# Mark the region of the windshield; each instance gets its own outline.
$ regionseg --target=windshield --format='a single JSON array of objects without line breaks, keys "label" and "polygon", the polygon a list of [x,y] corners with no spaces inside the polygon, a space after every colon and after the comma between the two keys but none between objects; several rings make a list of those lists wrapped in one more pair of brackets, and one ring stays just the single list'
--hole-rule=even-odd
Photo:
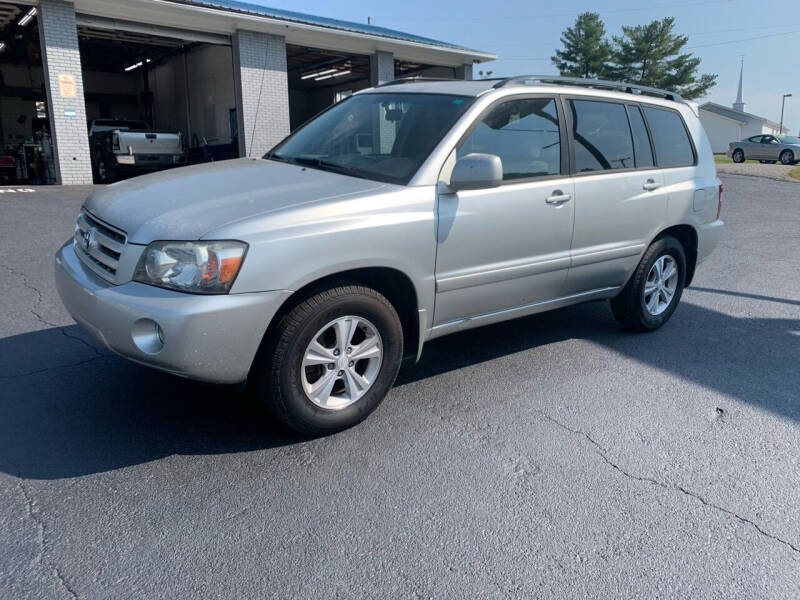
[{"label": "windshield", "polygon": [[406,185],[445,134],[473,102],[475,98],[437,94],[369,93],[353,96],[332,107],[299,129],[263,158],[304,165],[363,178]]},{"label": "windshield", "polygon": [[800,137],[784,135],[777,136],[782,143],[793,144],[800,144]]}]

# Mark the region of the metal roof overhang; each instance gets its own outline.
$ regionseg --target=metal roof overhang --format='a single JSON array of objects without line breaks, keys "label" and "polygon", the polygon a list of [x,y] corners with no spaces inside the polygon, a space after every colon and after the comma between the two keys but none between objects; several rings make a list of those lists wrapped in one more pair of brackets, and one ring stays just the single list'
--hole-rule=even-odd
[{"label": "metal roof overhang", "polygon": [[493,60],[497,57],[493,54],[453,47],[425,43],[292,21],[204,6],[186,4],[164,0],[74,0],[75,10],[84,21],[96,16],[109,21],[136,23],[140,30],[148,24],[160,29],[231,36],[236,30],[251,30],[285,37],[287,43],[311,47],[366,55],[381,51],[392,52],[396,59],[421,62],[445,66],[456,66]]}]

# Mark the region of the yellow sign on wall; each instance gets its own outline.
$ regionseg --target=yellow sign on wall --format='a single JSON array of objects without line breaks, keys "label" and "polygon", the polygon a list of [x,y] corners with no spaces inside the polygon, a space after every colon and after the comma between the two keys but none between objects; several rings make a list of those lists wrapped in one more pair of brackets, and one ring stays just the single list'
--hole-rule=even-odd
[{"label": "yellow sign on wall", "polygon": [[59,96],[62,98],[76,98],[76,85],[75,76],[70,73],[59,73],[58,78]]}]

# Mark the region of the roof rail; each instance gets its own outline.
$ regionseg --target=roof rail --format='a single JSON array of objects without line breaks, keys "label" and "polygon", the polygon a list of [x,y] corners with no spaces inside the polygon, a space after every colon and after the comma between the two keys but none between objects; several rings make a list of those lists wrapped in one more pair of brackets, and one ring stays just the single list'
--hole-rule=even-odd
[{"label": "roof rail", "polygon": [[651,95],[673,101],[686,103],[685,99],[675,92],[636,84],[595,79],[590,79],[574,77],[555,76],[527,75],[506,78],[499,81],[492,87],[496,89],[512,84],[529,85],[545,84],[549,83],[603,89],[618,90],[633,94]]},{"label": "roof rail", "polygon": [[399,78],[394,80],[379,84],[373,87],[382,87],[405,84],[423,82],[447,82],[460,81],[450,78],[419,77],[408,77],[404,78]]}]

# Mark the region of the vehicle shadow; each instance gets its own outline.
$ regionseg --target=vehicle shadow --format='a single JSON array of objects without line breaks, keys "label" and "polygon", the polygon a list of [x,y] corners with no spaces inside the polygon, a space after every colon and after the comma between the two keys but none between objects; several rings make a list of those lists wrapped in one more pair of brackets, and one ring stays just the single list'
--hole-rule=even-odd
[{"label": "vehicle shadow", "polygon": [[[405,368],[396,384],[401,386],[435,375],[568,339],[582,339],[604,347],[622,356],[670,373],[675,376],[790,419],[800,420],[800,318],[739,318],[683,300],[670,322],[658,331],[650,333],[629,333],[617,325],[606,302],[588,303],[452,335],[427,343],[421,361],[415,368]],[[740,296],[744,298],[792,305],[800,303],[793,300],[703,288],[698,291]]]},{"label": "vehicle shadow", "polygon": [[[266,449],[301,442],[307,439],[279,428],[249,396],[230,387],[204,385],[143,367],[76,341],[82,335],[77,326],[49,329],[0,339],[0,471],[24,478],[47,479],[66,478],[106,471],[150,461],[174,454],[224,454]],[[38,351],[49,365],[31,364],[30,358]]]},{"label": "vehicle shadow", "polygon": [[[81,336],[76,326],[27,333],[0,339],[0,471],[24,478],[49,479],[75,477],[147,462],[174,454],[221,454],[267,449],[305,441],[273,424],[249,396],[229,388],[202,385],[158,372],[103,353],[73,338]],[[398,388],[450,371],[569,339],[584,339],[623,356],[793,420],[800,420],[800,319],[739,318],[684,301],[668,325],[653,334],[625,333],[612,318],[606,303],[589,303],[456,334],[427,344],[420,364],[405,366],[396,384]],[[46,356],[47,365],[30,364],[35,356]]]}]

